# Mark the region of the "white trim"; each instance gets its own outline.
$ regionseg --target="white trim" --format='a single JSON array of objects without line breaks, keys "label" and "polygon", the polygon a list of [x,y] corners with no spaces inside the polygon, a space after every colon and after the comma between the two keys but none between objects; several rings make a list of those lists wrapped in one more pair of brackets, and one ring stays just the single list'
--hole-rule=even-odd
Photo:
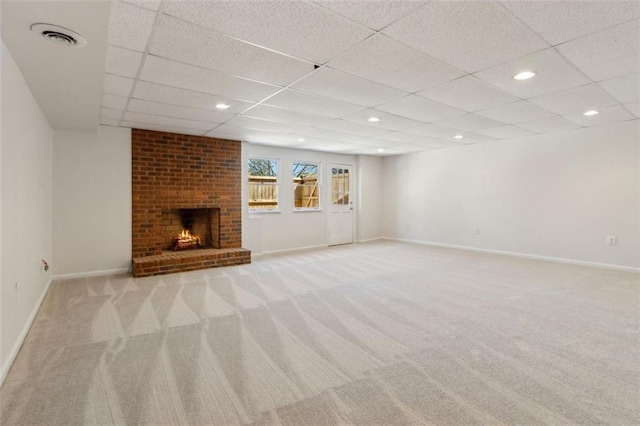
[{"label": "white trim", "polygon": [[356,243],[366,243],[380,240],[384,239],[388,239],[390,238],[382,237],[374,237],[372,238],[355,240]]},{"label": "white trim", "polygon": [[489,249],[440,243],[418,240],[405,239],[388,237],[382,237],[382,239],[394,241],[422,245],[449,248],[477,252],[515,257],[559,263],[607,269],[620,271],[640,273],[640,268],[629,267],[625,266],[601,263],[571,259],[529,254],[514,252]]},{"label": "white trim", "polygon": [[252,251],[252,260],[257,260],[266,257],[277,255],[285,254],[302,251],[314,250],[323,248],[327,248],[329,246],[326,244],[322,244],[320,245],[308,246],[292,248],[276,250],[272,250],[259,253],[260,254],[254,254]]},{"label": "white trim", "polygon": [[12,351],[10,353],[6,363],[1,367],[0,374],[0,387],[3,383],[7,374],[16,358],[23,344],[40,308],[51,285],[54,279],[50,279],[44,288],[25,325],[13,347]]},{"label": "white trim", "polygon": [[119,269],[104,270],[98,271],[93,271],[73,273],[56,275],[52,276],[54,280],[67,279],[79,278],[109,275],[124,273],[127,273],[131,271],[131,268],[121,268]]}]

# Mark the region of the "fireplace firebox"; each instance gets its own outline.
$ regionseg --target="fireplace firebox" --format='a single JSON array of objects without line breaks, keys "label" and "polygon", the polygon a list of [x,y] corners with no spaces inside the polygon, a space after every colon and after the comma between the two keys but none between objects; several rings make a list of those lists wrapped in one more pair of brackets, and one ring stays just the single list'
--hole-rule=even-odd
[{"label": "fireplace firebox", "polygon": [[211,248],[220,248],[219,234],[220,220],[220,208],[181,208],[177,209],[163,210],[162,215],[163,250],[178,251],[185,250]]}]

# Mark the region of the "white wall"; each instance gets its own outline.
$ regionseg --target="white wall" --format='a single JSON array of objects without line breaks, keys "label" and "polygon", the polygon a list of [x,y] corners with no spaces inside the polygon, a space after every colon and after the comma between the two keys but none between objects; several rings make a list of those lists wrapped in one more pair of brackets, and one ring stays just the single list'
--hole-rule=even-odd
[{"label": "white wall", "polygon": [[55,132],[53,148],[53,216],[54,224],[53,237],[54,259],[53,266],[56,277],[78,274],[128,270],[131,263],[131,129],[100,126],[97,134],[73,132]]},{"label": "white wall", "polygon": [[[131,130],[101,126],[98,134],[70,132],[55,132],[53,148],[53,212],[54,224],[53,237],[54,257],[53,268],[56,277],[92,274],[129,269],[131,260]],[[323,184],[322,211],[293,212],[293,183],[287,178],[292,161],[320,161],[324,178],[329,163],[353,164],[356,172],[354,190],[356,194],[356,217],[355,240],[377,238],[381,236],[381,183],[382,159],[377,157],[344,155],[273,147],[242,143],[243,185],[242,203],[243,213],[243,247],[250,248],[255,256],[263,253],[327,245],[327,218],[326,201],[329,195],[328,186]],[[281,209],[279,213],[249,214],[247,206],[247,163],[249,156],[281,159]],[[367,179],[365,183],[359,182],[360,173]]]},{"label": "white wall", "polygon": [[[388,237],[581,261],[637,268],[639,264],[639,120],[628,122],[549,135],[535,136],[387,158],[384,162],[384,234]],[[608,247],[605,240],[608,235],[618,236],[617,247]],[[479,228],[479,235],[473,233],[475,227]]]},{"label": "white wall", "polygon": [[365,241],[380,238],[382,234],[383,216],[383,200],[382,196],[383,182],[383,157],[363,155],[358,155],[356,160],[357,166],[358,197],[356,205],[356,241]]},{"label": "white wall", "polygon": [[[243,169],[243,207],[243,247],[250,249],[253,255],[257,255],[301,248],[327,246],[327,200],[329,196],[328,175],[328,163],[352,164],[357,175],[356,156],[309,151],[243,143],[242,153]],[[249,157],[256,158],[280,159],[280,169],[279,173],[280,189],[279,201],[280,205],[280,211],[276,213],[249,213],[247,203],[247,163]],[[322,163],[322,196],[320,201],[322,209],[318,211],[293,211],[294,200],[293,185],[291,177],[291,166],[294,161],[313,161]],[[354,188],[357,200],[357,184]]]},{"label": "white wall", "polygon": [[13,58],[3,42],[1,46],[2,79],[1,138],[1,197],[2,208],[1,227],[2,231],[1,248],[0,316],[1,320],[0,351],[0,378],[3,378],[26,334],[51,279],[51,270],[45,273],[40,260],[52,261],[52,168],[52,129],[42,113]]}]

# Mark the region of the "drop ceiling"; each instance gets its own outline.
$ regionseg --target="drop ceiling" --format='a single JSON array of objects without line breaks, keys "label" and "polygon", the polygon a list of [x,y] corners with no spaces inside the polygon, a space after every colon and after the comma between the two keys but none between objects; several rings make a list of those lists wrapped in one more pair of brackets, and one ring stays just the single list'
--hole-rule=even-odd
[{"label": "drop ceiling", "polygon": [[[555,132],[638,119],[640,2],[601,1],[479,1],[473,2],[457,1],[171,1],[119,0],[111,2],[100,66],[102,93],[95,124],[151,129],[240,140],[252,143],[358,154],[390,155]],[[524,69],[537,73],[531,80],[516,81],[511,77]],[[75,128],[72,120],[66,123],[56,120],[57,127]],[[583,112],[596,109],[601,113],[588,118]],[[230,106],[225,111],[215,108],[220,102]]]}]

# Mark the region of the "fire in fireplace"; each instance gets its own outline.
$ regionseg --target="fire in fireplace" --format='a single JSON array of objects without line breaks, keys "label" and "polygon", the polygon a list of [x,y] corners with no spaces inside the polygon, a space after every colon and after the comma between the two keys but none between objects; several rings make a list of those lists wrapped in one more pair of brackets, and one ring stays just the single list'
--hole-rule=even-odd
[{"label": "fire in fireplace", "polygon": [[184,230],[175,237],[171,248],[173,251],[186,250],[198,248],[202,246],[201,238],[199,235],[191,234],[189,230]]},{"label": "fire in fireplace", "polygon": [[162,211],[163,250],[179,251],[206,248],[219,248],[219,232],[220,222],[219,215],[220,209],[216,208],[196,208],[192,209],[176,209]]}]

